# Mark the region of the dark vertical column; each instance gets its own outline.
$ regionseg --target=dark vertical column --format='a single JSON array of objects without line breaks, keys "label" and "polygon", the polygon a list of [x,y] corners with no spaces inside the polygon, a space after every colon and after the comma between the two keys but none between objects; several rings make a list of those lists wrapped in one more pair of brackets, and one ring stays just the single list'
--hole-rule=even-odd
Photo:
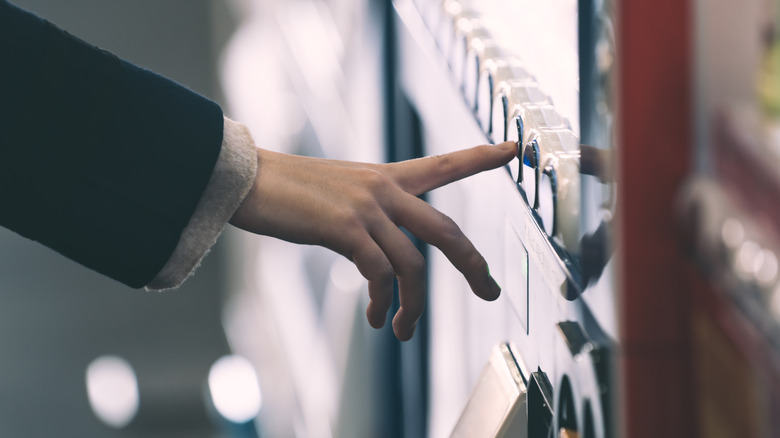
[{"label": "dark vertical column", "polygon": [[[396,287],[396,296],[384,331],[388,339],[382,345],[386,380],[384,386],[387,390],[381,401],[383,407],[382,420],[386,437],[412,438],[425,437],[427,432],[428,370],[427,366],[428,334],[427,313],[424,313],[418,325],[413,339],[404,343],[398,342],[393,336],[390,320],[399,307]],[[398,61],[394,14],[392,0],[383,0],[375,2],[384,8],[384,97],[386,160],[390,162],[399,161],[420,157],[424,154],[419,118],[401,91],[398,81]],[[409,235],[423,255],[427,257],[427,246],[413,236]]]},{"label": "dark vertical column", "polygon": [[[374,373],[382,384],[378,385],[381,389],[375,400],[378,423],[374,430],[383,431],[376,436],[382,438],[388,438],[401,436],[403,420],[401,409],[401,402],[400,383],[401,375],[399,371],[400,355],[398,343],[393,334],[390,319],[397,308],[397,298],[395,298],[392,308],[385,326],[382,330],[382,341],[376,344],[376,350],[378,368]],[[382,27],[382,58],[383,66],[382,89],[384,139],[385,155],[385,160],[390,161],[394,159],[395,132],[393,128],[395,124],[394,103],[395,85],[395,46],[392,13],[392,0],[376,0],[371,3],[372,8],[377,12],[378,21]]]},{"label": "dark vertical column", "polygon": [[622,401],[621,437],[676,437],[691,436],[693,420],[689,374],[688,331],[691,299],[683,284],[684,258],[678,243],[674,211],[675,197],[689,172],[693,147],[691,97],[693,2],[689,0],[661,0],[653,2],[621,1],[618,5],[618,36],[619,88],[618,99],[619,245],[621,257],[619,276],[619,313],[622,351],[620,357]]},{"label": "dark vertical column", "polygon": [[593,128],[595,115],[595,92],[596,82],[595,78],[593,37],[595,7],[592,0],[578,0],[578,41],[579,63],[580,92],[579,99],[580,123],[580,137],[582,143],[593,144],[594,140]]}]

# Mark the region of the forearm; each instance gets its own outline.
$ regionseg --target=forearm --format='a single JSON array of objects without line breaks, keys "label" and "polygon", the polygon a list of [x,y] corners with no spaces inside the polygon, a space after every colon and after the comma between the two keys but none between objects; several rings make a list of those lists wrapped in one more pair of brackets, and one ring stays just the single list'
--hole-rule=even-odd
[{"label": "forearm", "polygon": [[133,287],[146,286],[163,268],[179,243],[182,232],[187,227],[211,177],[223,139],[223,115],[216,103],[153,73],[130,64],[109,53],[80,41],[50,23],[0,0],[0,195],[0,224],[49,247],[86,266]]}]

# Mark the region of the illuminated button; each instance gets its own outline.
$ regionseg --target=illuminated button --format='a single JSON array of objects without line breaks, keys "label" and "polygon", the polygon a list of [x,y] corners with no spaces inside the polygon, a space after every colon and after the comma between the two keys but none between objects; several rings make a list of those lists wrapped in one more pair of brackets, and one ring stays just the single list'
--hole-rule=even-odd
[{"label": "illuminated button", "polygon": [[448,58],[456,37],[456,30],[458,25],[465,25],[461,21],[465,18],[466,22],[479,17],[480,13],[461,1],[455,0],[445,0],[442,4],[441,15],[435,31],[436,40],[441,52]]}]

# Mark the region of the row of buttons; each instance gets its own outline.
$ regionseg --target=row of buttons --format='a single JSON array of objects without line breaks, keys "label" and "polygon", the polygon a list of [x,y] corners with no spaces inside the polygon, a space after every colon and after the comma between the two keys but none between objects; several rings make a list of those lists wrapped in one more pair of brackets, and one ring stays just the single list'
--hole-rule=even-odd
[{"label": "row of buttons", "polygon": [[508,44],[495,34],[493,23],[483,15],[478,3],[465,0],[416,0],[416,4],[450,68],[453,79],[462,92],[465,101],[489,139],[494,142],[513,141],[519,143],[518,160],[510,165],[511,176],[524,191],[529,205],[537,214],[541,228],[571,251],[577,248],[579,236],[578,228],[580,201],[579,139],[571,130],[567,121],[555,109],[550,98],[540,87],[521,59]]}]

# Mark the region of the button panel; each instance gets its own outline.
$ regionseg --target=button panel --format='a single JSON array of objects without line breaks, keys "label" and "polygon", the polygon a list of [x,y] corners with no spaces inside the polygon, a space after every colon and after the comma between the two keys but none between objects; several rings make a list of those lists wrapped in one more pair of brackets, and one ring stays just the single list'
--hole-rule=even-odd
[{"label": "button panel", "polygon": [[540,229],[569,254],[577,253],[579,246],[579,212],[580,208],[579,163],[580,155],[578,138],[570,129],[569,122],[558,113],[549,95],[545,93],[532,73],[533,66],[525,64],[522,55],[522,45],[506,45],[494,26],[481,14],[479,3],[462,0],[446,0],[438,2],[430,2],[423,10],[425,20],[435,39],[443,58],[450,67],[452,78],[487,139],[492,142],[514,141],[518,143],[518,159],[508,165],[512,178],[524,194],[529,208],[534,212]]}]

